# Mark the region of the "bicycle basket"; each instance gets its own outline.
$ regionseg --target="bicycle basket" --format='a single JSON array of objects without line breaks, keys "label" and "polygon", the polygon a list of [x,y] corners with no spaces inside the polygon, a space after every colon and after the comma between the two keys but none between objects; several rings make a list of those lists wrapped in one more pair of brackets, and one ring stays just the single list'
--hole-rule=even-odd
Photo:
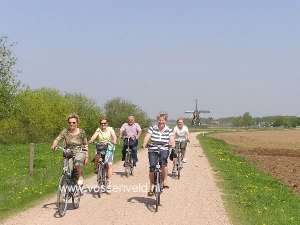
[{"label": "bicycle basket", "polygon": [[108,147],[107,143],[98,143],[96,144],[97,154],[101,154],[102,155],[106,154],[106,149],[107,151]]},{"label": "bicycle basket", "polygon": [[63,151],[63,157],[69,159],[73,157],[73,151]]},{"label": "bicycle basket", "polygon": [[124,145],[127,146],[132,146],[134,141],[133,140],[132,138],[124,138]]}]

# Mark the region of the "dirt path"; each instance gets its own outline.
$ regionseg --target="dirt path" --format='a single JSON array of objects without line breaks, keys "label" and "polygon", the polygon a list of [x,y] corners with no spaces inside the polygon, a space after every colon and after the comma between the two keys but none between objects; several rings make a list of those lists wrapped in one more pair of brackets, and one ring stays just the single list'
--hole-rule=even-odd
[{"label": "dirt path", "polygon": [[[88,191],[88,187],[93,187],[96,181],[95,177],[85,180],[85,189],[78,209],[72,211],[72,206],[70,205],[65,216],[61,218],[58,216],[56,206],[56,195],[37,206],[7,220],[4,224],[79,224],[156,224],[206,224],[217,225],[230,224],[225,212],[219,191],[215,184],[213,174],[209,164],[196,138],[196,133],[191,133],[191,140],[187,150],[187,161],[182,171],[180,180],[174,178],[169,173],[168,181],[170,189],[164,189],[161,198],[161,205],[157,213],[155,210],[155,197],[147,197],[148,185],[148,164],[147,151],[143,150],[139,151],[139,161],[133,177],[126,178],[122,176],[124,170],[121,162],[114,165],[113,184],[113,191],[109,194],[105,194],[99,199],[93,197],[92,193]],[[172,165],[170,161],[168,168],[171,174]],[[132,190],[125,190],[123,185],[124,185]],[[180,211],[182,215],[178,215]]]}]

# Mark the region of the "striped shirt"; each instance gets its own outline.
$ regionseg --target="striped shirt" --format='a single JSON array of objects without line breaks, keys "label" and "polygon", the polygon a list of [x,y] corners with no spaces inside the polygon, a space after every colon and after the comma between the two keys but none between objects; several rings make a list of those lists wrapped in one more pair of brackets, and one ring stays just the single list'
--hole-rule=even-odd
[{"label": "striped shirt", "polygon": [[[170,136],[173,136],[173,133],[171,128],[169,128],[166,124],[164,129],[161,133],[157,125],[153,125],[148,129],[147,133],[151,134],[151,136],[150,141],[151,141],[150,145],[148,149],[149,152],[157,151],[159,147],[155,146],[151,146],[151,144],[157,145],[160,146],[168,145],[169,143]],[[169,147],[165,147],[167,146],[163,147],[159,150],[169,150]]]}]

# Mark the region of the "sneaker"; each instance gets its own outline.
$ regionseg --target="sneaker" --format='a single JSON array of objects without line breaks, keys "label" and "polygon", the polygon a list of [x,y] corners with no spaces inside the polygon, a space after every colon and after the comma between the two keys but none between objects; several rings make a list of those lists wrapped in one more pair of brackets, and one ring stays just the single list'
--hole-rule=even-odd
[{"label": "sneaker", "polygon": [[149,190],[147,195],[148,197],[152,197],[154,194],[155,193],[151,190]]},{"label": "sneaker", "polygon": [[98,168],[95,168],[94,170],[94,174],[98,174]]},{"label": "sneaker", "polygon": [[182,162],[186,163],[187,161],[188,160],[184,157],[183,156]]},{"label": "sneaker", "polygon": [[79,179],[77,182],[78,185],[82,186],[84,182],[84,180],[83,179]]},{"label": "sneaker", "polygon": [[172,173],[172,174],[176,174],[177,173],[177,169],[175,168],[173,168]]}]

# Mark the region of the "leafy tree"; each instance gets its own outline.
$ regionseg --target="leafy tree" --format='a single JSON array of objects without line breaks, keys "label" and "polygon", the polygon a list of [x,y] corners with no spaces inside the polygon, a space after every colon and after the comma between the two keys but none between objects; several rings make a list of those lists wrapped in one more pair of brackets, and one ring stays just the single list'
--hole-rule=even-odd
[{"label": "leafy tree", "polygon": [[127,122],[127,118],[131,115],[134,116],[136,121],[140,124],[142,128],[148,127],[151,123],[151,119],[149,119],[146,113],[138,106],[129,101],[123,99],[119,97],[107,101],[104,105],[105,113],[107,118],[108,118],[110,126],[117,128],[120,128],[124,122]]},{"label": "leafy tree", "polygon": [[70,112],[73,112],[79,115],[80,119],[80,127],[84,129],[88,135],[92,135],[94,133],[96,129],[99,125],[99,118],[103,116],[104,115],[101,108],[100,107],[96,105],[96,101],[91,99],[89,99],[82,94],[80,93],[71,94],[69,93],[65,95],[65,97],[71,110]]},{"label": "leafy tree", "polygon": [[21,82],[16,80],[17,76],[17,73],[20,73],[20,71],[16,70],[15,67],[17,59],[12,53],[11,48],[16,43],[8,44],[8,38],[3,35],[0,39],[0,120],[10,116],[14,108],[15,104],[15,97],[19,92],[21,90],[22,86]]},{"label": "leafy tree", "polygon": [[244,113],[242,118],[243,120],[243,125],[246,126],[252,126],[253,122],[253,119],[249,112],[245,112],[247,113]]},{"label": "leafy tree", "polygon": [[285,125],[286,124],[287,126],[287,121],[286,117],[282,116],[276,116],[275,119],[273,126],[276,127],[280,127]]}]

